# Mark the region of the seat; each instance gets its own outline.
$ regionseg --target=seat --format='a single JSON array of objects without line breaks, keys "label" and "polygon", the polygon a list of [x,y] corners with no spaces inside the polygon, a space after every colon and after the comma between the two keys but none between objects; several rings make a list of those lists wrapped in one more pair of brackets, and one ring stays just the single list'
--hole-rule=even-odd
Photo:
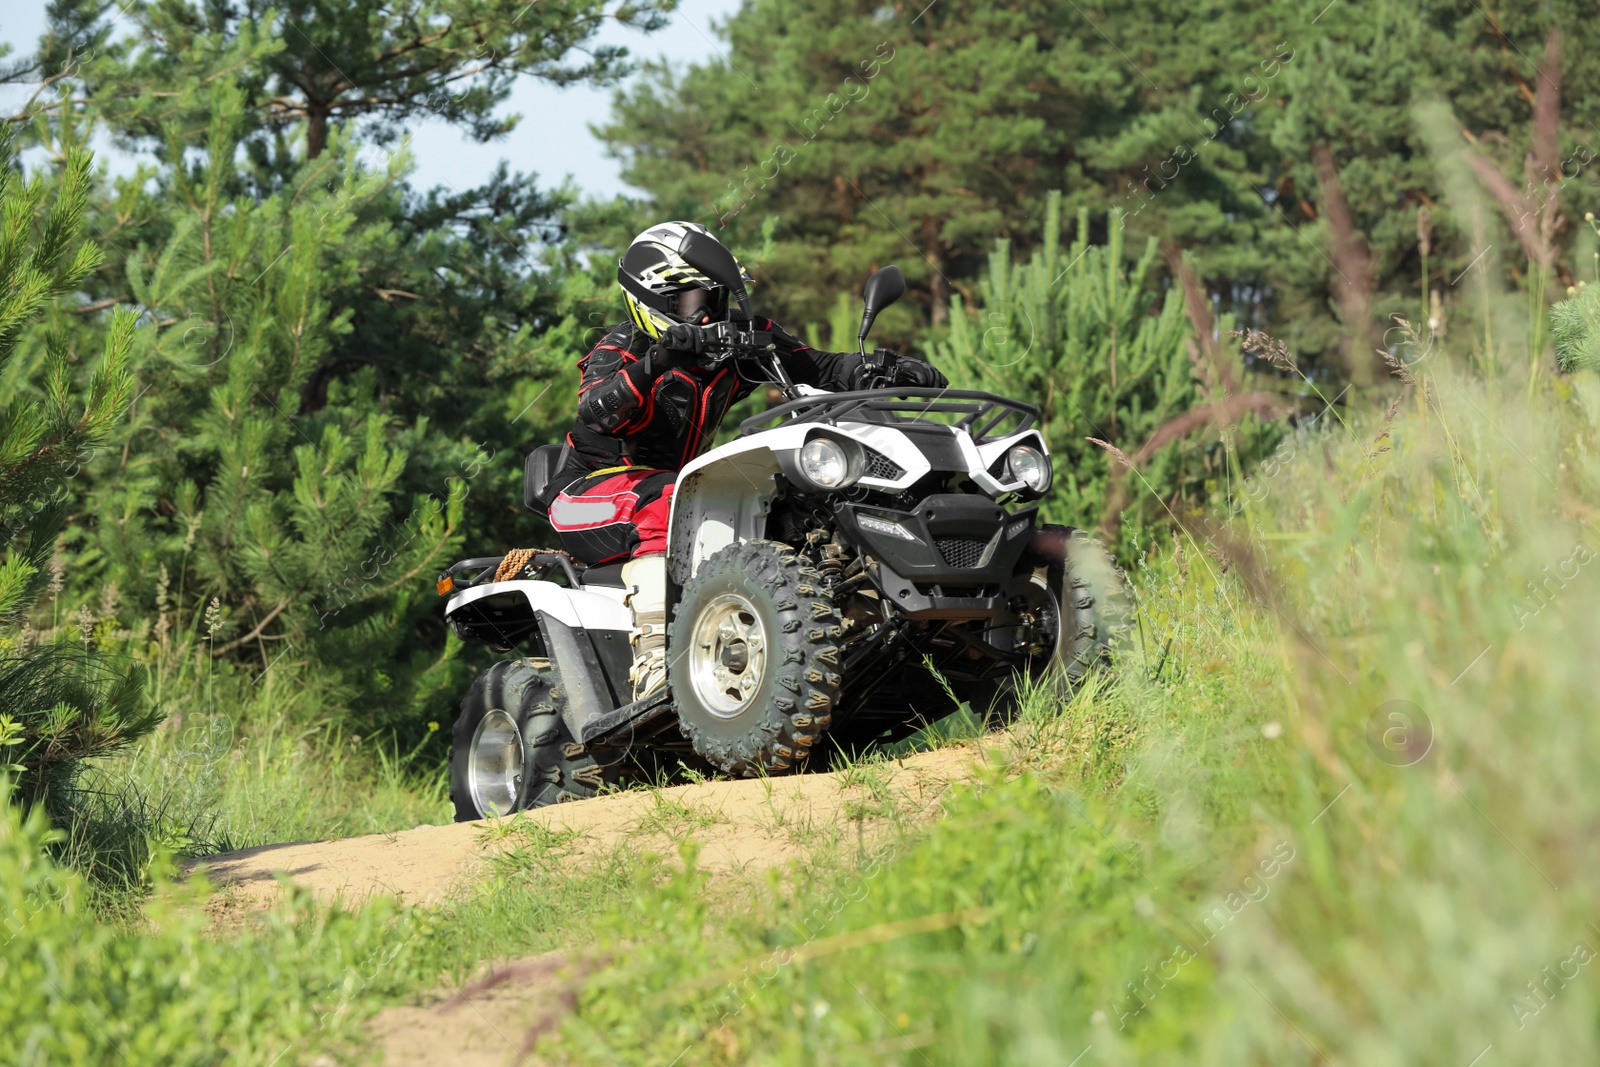
[{"label": "seat", "polygon": [[544,517],[548,517],[550,502],[548,495],[554,477],[565,464],[569,447],[563,442],[539,446],[533,449],[526,458],[524,473],[524,501],[526,507]]},{"label": "seat", "polygon": [[580,584],[584,586],[623,588],[622,569],[625,564],[620,563],[588,568],[580,573]]}]

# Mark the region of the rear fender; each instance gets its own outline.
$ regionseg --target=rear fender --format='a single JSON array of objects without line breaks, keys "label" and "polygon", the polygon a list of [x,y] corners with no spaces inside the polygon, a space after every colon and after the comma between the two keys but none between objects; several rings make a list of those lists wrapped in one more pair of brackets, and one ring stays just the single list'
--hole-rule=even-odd
[{"label": "rear fender", "polygon": [[476,585],[455,593],[446,603],[445,616],[457,633],[504,646],[514,643],[537,628],[539,614],[547,615],[569,627],[596,630],[630,630],[631,614],[622,602],[623,590],[619,588],[572,589],[552,582],[533,580],[514,580]]},{"label": "rear fender", "polygon": [[622,603],[623,588],[574,589],[547,581],[515,580],[471,587],[454,594],[446,604],[445,617],[454,632],[464,639],[478,639],[505,650],[529,640],[538,654],[550,658],[567,693],[560,707],[571,736],[580,737],[587,722],[612,710],[619,703],[626,703],[627,670],[632,657],[627,640],[632,623],[630,610]]}]

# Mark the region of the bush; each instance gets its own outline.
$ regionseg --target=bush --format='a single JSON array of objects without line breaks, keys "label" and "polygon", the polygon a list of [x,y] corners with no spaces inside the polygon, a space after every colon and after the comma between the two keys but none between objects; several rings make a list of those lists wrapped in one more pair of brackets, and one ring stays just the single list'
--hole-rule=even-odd
[{"label": "bush", "polygon": [[1554,304],[1550,309],[1551,334],[1561,369],[1569,373],[1579,369],[1600,370],[1600,285],[1582,287],[1572,297]]}]

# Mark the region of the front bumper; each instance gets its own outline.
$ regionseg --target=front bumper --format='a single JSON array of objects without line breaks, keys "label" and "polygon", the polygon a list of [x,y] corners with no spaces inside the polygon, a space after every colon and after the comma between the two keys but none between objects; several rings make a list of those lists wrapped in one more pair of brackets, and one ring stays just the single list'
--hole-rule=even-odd
[{"label": "front bumper", "polygon": [[1037,507],[1010,513],[986,497],[973,494],[936,494],[925,499],[910,512],[852,503],[841,504],[838,509],[839,527],[879,563],[875,579],[882,595],[904,615],[914,618],[981,618],[1005,611],[1006,591],[1036,530]]}]

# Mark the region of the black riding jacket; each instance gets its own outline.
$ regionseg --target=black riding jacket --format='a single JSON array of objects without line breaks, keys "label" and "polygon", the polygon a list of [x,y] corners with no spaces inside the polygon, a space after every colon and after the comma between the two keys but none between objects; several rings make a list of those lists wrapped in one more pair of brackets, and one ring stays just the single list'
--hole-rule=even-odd
[{"label": "black riding jacket", "polygon": [[[671,369],[660,370],[646,354],[654,341],[628,322],[613,326],[579,363],[581,378],[576,422],[567,439],[570,451],[551,488],[565,487],[578,478],[598,470],[625,466],[678,470],[707,449],[726,411],[756,388],[739,377],[730,361],[714,367],[697,363],[687,354]],[[812,349],[768,319],[757,319],[761,329],[770,330],[784,369],[794,382],[837,391],[851,387],[851,376],[864,362],[857,353],[832,353]]]}]

